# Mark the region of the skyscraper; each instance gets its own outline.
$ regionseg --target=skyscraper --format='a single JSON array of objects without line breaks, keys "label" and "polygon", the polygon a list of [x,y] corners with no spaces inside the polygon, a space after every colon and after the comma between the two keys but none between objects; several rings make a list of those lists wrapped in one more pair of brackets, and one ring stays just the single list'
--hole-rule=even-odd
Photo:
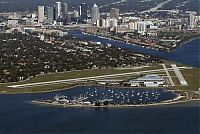
[{"label": "skyscraper", "polygon": [[47,7],[47,19],[49,20],[53,20],[54,18],[54,7]]},{"label": "skyscraper", "polygon": [[[95,24],[99,27],[106,27],[106,20],[102,18],[98,19],[97,20],[97,24]],[[109,25],[110,25],[110,24],[109,23]]]},{"label": "skyscraper", "polygon": [[91,10],[91,14],[92,22],[96,22],[99,17],[99,9],[97,5],[95,3]]},{"label": "skyscraper", "polygon": [[56,2],[55,16],[55,20],[56,20],[61,17],[61,2]]},{"label": "skyscraper", "polygon": [[110,18],[114,18],[118,20],[119,20],[119,9],[115,8],[112,8],[110,12]]},{"label": "skyscraper", "polygon": [[192,28],[194,27],[194,14],[192,13],[189,14],[188,23],[189,27]]},{"label": "skyscraper", "polygon": [[43,23],[44,21],[44,6],[38,6],[38,23]]},{"label": "skyscraper", "polygon": [[77,18],[79,17],[79,12],[76,10],[74,10],[74,17]]},{"label": "skyscraper", "polygon": [[62,15],[64,19],[65,17],[66,19],[66,16],[68,12],[68,4],[67,3],[63,3]]},{"label": "skyscraper", "polygon": [[87,11],[88,13],[88,7],[86,3],[82,3],[80,7],[80,11],[81,19],[86,20],[87,20],[88,16]]}]

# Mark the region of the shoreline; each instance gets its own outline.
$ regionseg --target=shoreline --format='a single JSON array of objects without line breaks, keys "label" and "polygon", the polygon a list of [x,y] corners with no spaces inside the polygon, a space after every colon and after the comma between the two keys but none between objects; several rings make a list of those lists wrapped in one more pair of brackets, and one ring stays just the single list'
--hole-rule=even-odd
[{"label": "shoreline", "polygon": [[114,38],[104,35],[98,34],[97,32],[97,34],[85,32],[86,31],[82,31],[83,34],[89,35],[96,36],[100,38],[104,38],[110,40],[119,41],[117,42],[125,43],[130,45],[137,46],[143,48],[150,49],[158,51],[171,52],[177,51],[175,50],[181,47],[181,46],[186,44],[194,40],[200,39],[200,36],[196,37],[192,37],[184,41],[180,41],[180,44],[173,50],[169,50],[169,51],[162,49],[164,50],[159,50],[159,48],[156,48],[148,47],[148,43],[139,42],[141,43],[134,42],[128,43],[127,43],[122,40],[124,39],[118,39]]},{"label": "shoreline", "polygon": [[[199,99],[185,99],[187,98],[188,98],[188,94],[185,96],[181,95],[178,93],[175,92],[178,90],[169,90],[177,95],[176,96],[176,97],[172,99],[163,101],[162,102],[145,104],[126,104],[122,105],[118,104],[111,104],[104,106],[105,105],[98,106],[92,105],[76,104],[62,104],[50,102],[44,102],[46,101],[50,101],[48,100],[34,100],[30,102],[33,104],[50,106],[54,106],[69,107],[81,107],[98,108],[116,108],[133,107],[140,107],[157,106],[162,106],[166,105],[179,104],[183,103],[197,100],[200,101],[200,97]],[[182,100],[180,99],[184,98],[186,98]]]},{"label": "shoreline", "polygon": [[[176,93],[182,91],[180,90],[169,90],[168,88],[164,87],[159,87],[157,88],[150,88],[153,89],[158,89],[156,90],[164,89],[168,91],[170,91],[176,94],[176,97],[173,99],[160,102],[156,103],[142,104],[127,104],[123,105],[117,104],[116,105],[112,104],[105,106],[96,106],[92,105],[74,104],[75,105],[69,104],[61,104],[55,103],[45,102],[45,100],[41,101],[35,100],[31,101],[32,104],[44,105],[49,106],[53,106],[70,107],[83,107],[100,108],[114,108],[133,107],[139,107],[156,106],[162,106],[167,105],[178,104],[193,101],[197,100],[200,101],[200,97],[199,99],[185,99],[187,98],[188,98],[188,94],[184,95],[180,95],[180,93]],[[2,94],[0,92],[0,95],[4,95],[23,94],[38,94],[49,93],[56,92],[73,89],[73,88],[80,87],[85,86],[83,87],[91,86],[95,86],[107,88],[122,88],[131,89],[140,88],[144,89],[146,87],[126,87],[110,86],[92,85],[75,85],[75,86],[64,88],[56,90],[50,91],[33,92],[25,93],[9,93],[11,94],[6,93]],[[187,92],[187,93],[189,92],[184,90],[183,92]],[[182,100],[180,99],[184,98],[186,98]]]},{"label": "shoreline", "polygon": [[5,95],[20,94],[33,94],[48,93],[62,91],[72,89],[77,87],[81,87],[82,86],[82,87],[93,86],[99,87],[110,88],[119,88],[134,89],[140,88],[143,89],[165,89],[169,91],[175,91],[173,90],[169,90],[168,87],[163,87],[165,86],[161,87],[130,87],[126,86],[128,87],[123,86],[125,87],[121,86],[107,86],[99,85],[92,84],[88,85],[75,85],[69,87],[58,89],[45,91],[31,92],[26,92],[12,93],[0,92],[0,95]]},{"label": "shoreline", "polygon": [[6,93],[0,92],[0,95],[12,95],[25,94],[36,94],[49,93],[61,91],[67,90],[78,87],[76,86],[70,86],[72,87],[68,87],[59,89],[44,91],[32,92],[26,92],[12,93]]},{"label": "shoreline", "polygon": [[180,42],[180,48],[183,44],[184,45],[198,39],[200,39],[200,35],[199,37],[194,37],[189,39],[185,41]]},{"label": "shoreline", "polygon": [[179,96],[181,97],[177,97],[177,100],[170,100],[157,103],[149,104],[138,104],[136,105],[132,104],[128,105],[130,104],[120,105],[121,104],[113,105],[102,106],[86,105],[77,104],[75,105],[65,104],[61,104],[51,103],[39,101],[32,101],[29,103],[33,104],[47,106],[61,107],[68,108],[66,107],[81,108],[79,107],[86,108],[128,108],[133,107],[131,108],[138,107],[147,107],[160,106],[164,106],[169,105],[178,104],[194,101],[200,101],[200,99],[195,99],[185,100],[177,101],[183,97],[184,96]]}]

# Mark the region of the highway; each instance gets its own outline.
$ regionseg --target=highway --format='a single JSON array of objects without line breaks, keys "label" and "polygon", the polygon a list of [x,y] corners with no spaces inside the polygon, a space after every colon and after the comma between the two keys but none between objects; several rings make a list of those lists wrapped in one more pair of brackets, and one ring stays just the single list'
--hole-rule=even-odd
[{"label": "highway", "polygon": [[121,0],[116,2],[110,3],[106,5],[99,6],[99,8],[101,8],[109,6],[118,4],[126,2],[126,0]]},{"label": "highway", "polygon": [[155,12],[156,11],[163,6],[168,3],[172,1],[173,0],[168,0],[166,1],[161,3],[157,5],[157,6],[150,9],[142,12],[142,13],[151,12]]},{"label": "highway", "polygon": [[173,64],[171,65],[173,69],[181,84],[181,85],[186,86],[188,86],[188,84],[182,74],[177,66],[178,65]]},{"label": "highway", "polygon": [[[152,12],[158,11],[159,7],[160,8],[166,4],[172,1],[173,0],[168,0],[166,1],[161,3],[157,5],[156,6],[151,8],[147,10],[142,11],[141,13]],[[135,13],[133,12],[128,12],[124,13],[119,14],[121,15],[130,15]],[[147,1],[151,1],[149,0],[144,0],[143,2]]]}]

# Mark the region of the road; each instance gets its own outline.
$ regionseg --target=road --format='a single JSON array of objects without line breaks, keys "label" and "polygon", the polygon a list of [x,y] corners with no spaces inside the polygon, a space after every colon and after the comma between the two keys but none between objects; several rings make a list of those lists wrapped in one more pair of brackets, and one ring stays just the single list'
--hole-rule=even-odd
[{"label": "road", "polygon": [[106,7],[112,5],[118,4],[126,2],[126,0],[122,0],[115,2],[104,5],[98,7],[101,8]]},{"label": "road", "polygon": [[[159,11],[157,10],[166,4],[172,1],[173,0],[168,0],[166,1],[161,3],[156,6],[149,9],[141,12],[141,13],[152,12]],[[130,15],[135,13],[133,12],[129,12],[125,13],[121,13],[120,15]],[[149,1],[151,0],[147,0],[145,1]],[[143,2],[145,2],[144,0]]]},{"label": "road", "polygon": [[150,12],[154,12],[158,10],[158,9],[162,7],[166,4],[172,1],[173,0],[168,0],[166,1],[161,3],[157,5],[157,6],[150,9],[142,12],[143,13]]}]

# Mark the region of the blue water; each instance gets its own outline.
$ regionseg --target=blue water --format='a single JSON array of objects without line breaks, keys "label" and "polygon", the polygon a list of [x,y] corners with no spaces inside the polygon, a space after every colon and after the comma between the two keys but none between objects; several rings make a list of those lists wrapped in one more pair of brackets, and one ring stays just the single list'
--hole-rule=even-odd
[{"label": "blue water", "polygon": [[[60,91],[52,93],[34,94],[8,95],[0,95],[0,134],[5,134],[9,133],[14,134],[18,133],[22,134],[33,133],[80,133],[80,134],[85,133],[111,133],[118,134],[116,133],[145,134],[199,134],[199,102],[190,102],[182,104],[177,105],[155,106],[124,108],[68,108],[49,106],[45,106],[30,104],[30,100],[41,99],[50,99],[57,94],[76,94],[86,88],[79,87],[74,90],[70,90]],[[142,91],[145,89],[141,89]]]},{"label": "blue water", "polygon": [[174,99],[176,96],[176,94],[172,92],[168,91],[164,89],[153,89],[149,90],[143,89],[137,89],[123,88],[95,87],[79,87],[81,88],[77,88],[74,90],[68,90],[65,95],[64,93],[63,95],[67,96],[70,100],[76,99],[84,96],[88,98],[83,101],[91,101],[93,102],[99,100],[107,99],[111,99],[113,100],[109,103],[116,104],[135,104],[133,105],[140,104],[144,104],[157,103],[168,100]]},{"label": "blue water", "polygon": [[[0,95],[0,134],[5,134],[9,133],[13,134],[42,133],[53,133],[57,134],[74,133],[81,133],[79,134],[88,133],[110,133],[117,134],[121,133],[130,134],[200,134],[200,102],[198,101],[189,102],[181,104],[177,104],[161,106],[155,106],[124,108],[67,108],[47,106],[43,106],[30,104],[30,101],[37,99],[52,99],[57,93],[62,94],[78,93],[83,90],[79,88],[76,90],[68,90],[51,93],[35,94],[7,95]],[[74,36],[89,40],[102,42],[103,44],[109,43],[115,46],[129,49],[130,50],[158,56],[167,59],[178,62],[197,67],[200,67],[199,43],[200,39],[195,40],[182,46],[175,51],[170,53],[153,50],[125,44],[120,42],[101,38],[94,36],[85,35],[75,32]],[[168,97],[172,97],[170,94]],[[165,95],[164,99],[166,99]]]},{"label": "blue water", "polygon": [[144,48],[130,44],[127,44],[119,41],[106,39],[105,38],[101,38],[97,36],[85,34],[83,34],[79,31],[72,31],[68,33],[75,37],[83,39],[97,42],[101,42],[102,44],[106,44],[108,43],[121,48],[125,48],[136,52],[140,52],[146,54],[154,55],[162,58],[180,63],[200,68],[200,38],[197,39],[183,45],[177,49],[173,52],[167,52],[150,49]]}]

